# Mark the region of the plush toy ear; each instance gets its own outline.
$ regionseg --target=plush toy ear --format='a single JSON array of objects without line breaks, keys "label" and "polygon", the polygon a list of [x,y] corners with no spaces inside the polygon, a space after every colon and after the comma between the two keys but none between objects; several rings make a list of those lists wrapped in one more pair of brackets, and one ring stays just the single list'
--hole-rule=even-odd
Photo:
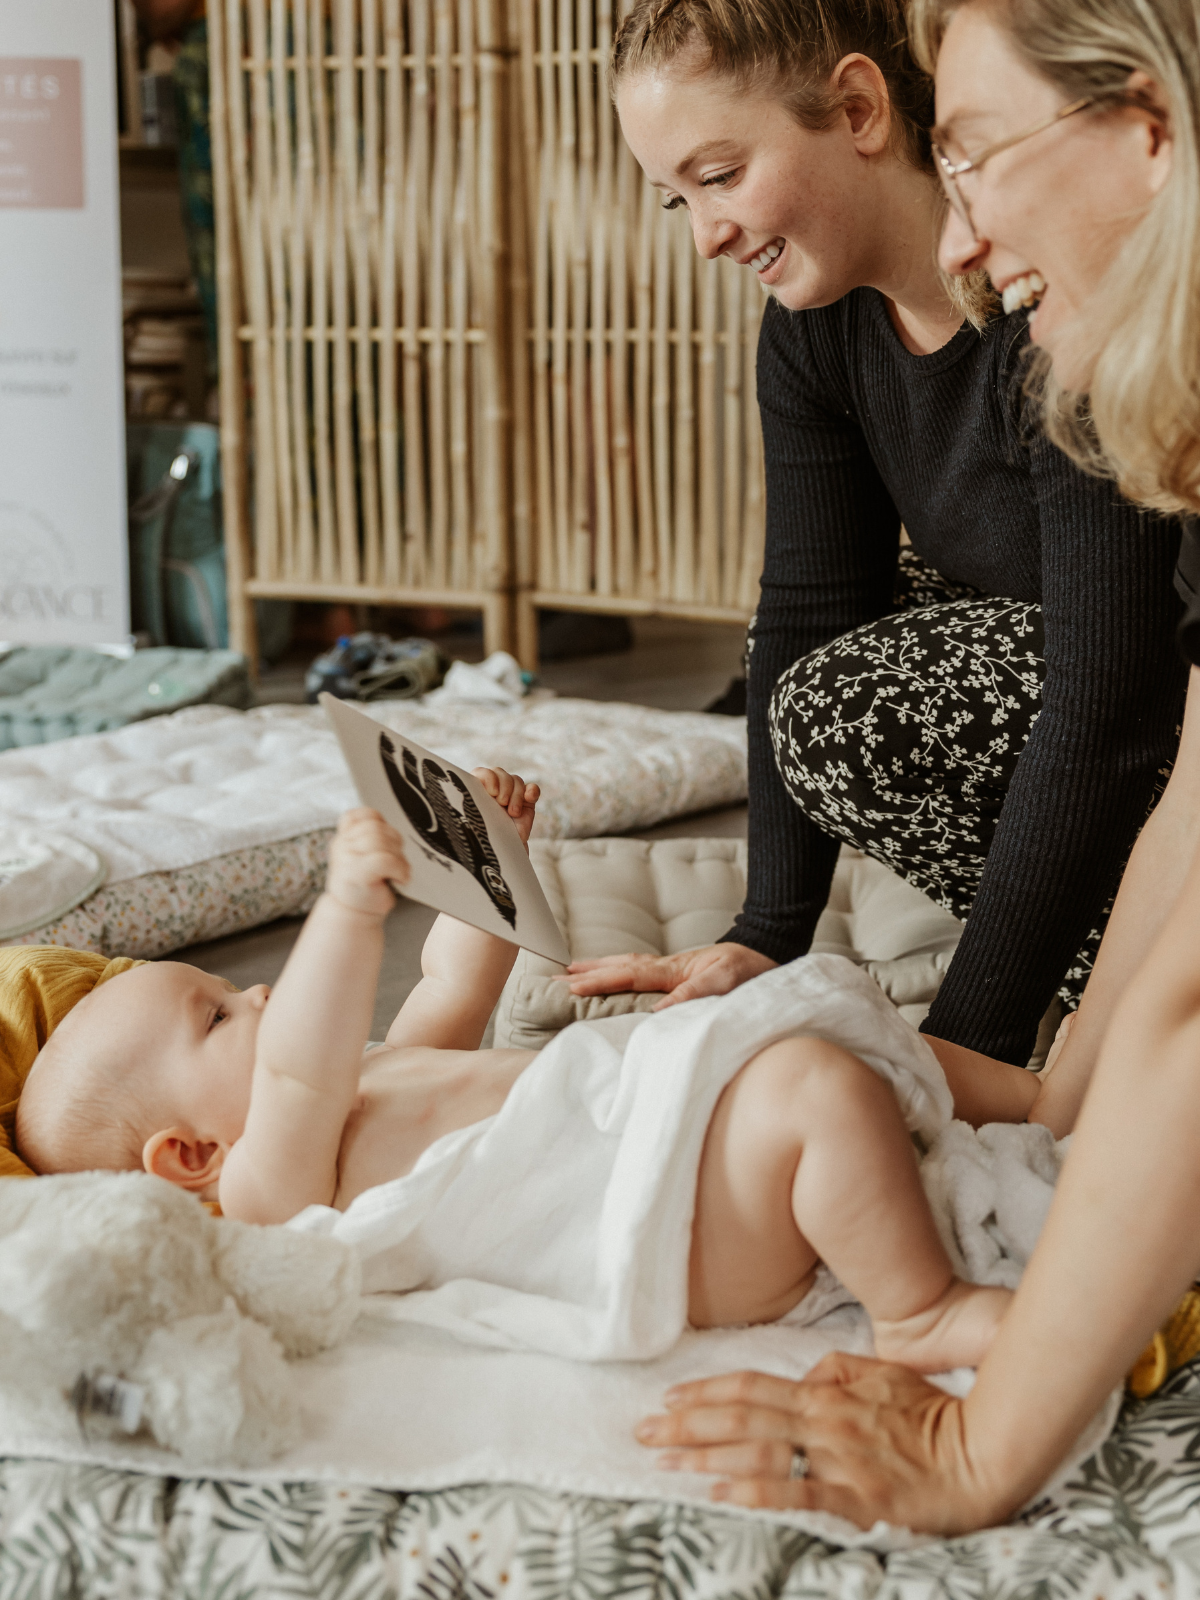
[{"label": "plush toy ear", "polygon": [[146,1171],[190,1191],[199,1193],[216,1183],[228,1152],[226,1147],[214,1141],[197,1138],[190,1130],[175,1127],[153,1134],[143,1147],[143,1165]]}]

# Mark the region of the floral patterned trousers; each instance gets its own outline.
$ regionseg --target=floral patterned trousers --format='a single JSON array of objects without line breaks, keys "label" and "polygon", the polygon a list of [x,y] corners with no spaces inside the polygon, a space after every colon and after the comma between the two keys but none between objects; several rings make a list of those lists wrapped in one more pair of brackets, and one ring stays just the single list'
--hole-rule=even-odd
[{"label": "floral patterned trousers", "polygon": [[[1044,664],[1041,606],[986,596],[949,584],[906,548],[901,553],[896,613],[847,633],[797,661],[778,681],[768,713],[777,767],[792,799],[822,830],[883,863],[964,921],[974,900],[1007,789],[1040,708]],[[1077,1005],[1107,921],[1107,906],[1058,990],[1062,1001]]]}]

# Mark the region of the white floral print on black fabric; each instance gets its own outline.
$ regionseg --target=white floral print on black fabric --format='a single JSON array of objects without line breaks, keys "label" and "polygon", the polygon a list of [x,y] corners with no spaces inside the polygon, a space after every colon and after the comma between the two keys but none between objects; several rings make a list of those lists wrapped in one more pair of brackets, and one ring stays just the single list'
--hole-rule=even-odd
[{"label": "white floral print on black fabric", "polygon": [[[1039,712],[1044,667],[1041,605],[983,596],[942,579],[909,550],[903,550],[897,583],[898,612],[847,633],[799,660],[780,677],[771,701],[769,720],[777,768],[792,799],[819,827],[891,868],[963,921],[970,913],[1010,780]],[[1064,978],[1059,997],[1074,1007],[1090,972],[1107,917],[1107,907]]]}]

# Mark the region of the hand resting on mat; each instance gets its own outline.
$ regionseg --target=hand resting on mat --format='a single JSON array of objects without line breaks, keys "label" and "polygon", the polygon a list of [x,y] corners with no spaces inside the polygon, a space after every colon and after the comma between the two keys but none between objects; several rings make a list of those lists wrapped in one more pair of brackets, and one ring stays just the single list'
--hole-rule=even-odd
[{"label": "hand resting on mat", "polygon": [[744,982],[778,966],[771,958],[736,943],[722,943],[667,956],[633,953],[574,961],[560,981],[568,983],[573,994],[584,996],[626,992],[663,992],[664,998],[653,1009],[657,1011],[698,997],[727,994]]},{"label": "hand resting on mat", "polygon": [[[667,1470],[717,1474],[712,1499],[759,1509],[825,1511],[867,1528],[877,1519],[947,1535],[1002,1520],[1012,1508],[1004,1493],[988,1483],[964,1443],[961,1402],[906,1367],[834,1351],[799,1382],[760,1372],[739,1372],[676,1386],[665,1395],[665,1412],[645,1419],[634,1430],[640,1443],[660,1451],[656,1464]],[[796,1460],[803,1462],[804,1476],[796,1475]]]}]

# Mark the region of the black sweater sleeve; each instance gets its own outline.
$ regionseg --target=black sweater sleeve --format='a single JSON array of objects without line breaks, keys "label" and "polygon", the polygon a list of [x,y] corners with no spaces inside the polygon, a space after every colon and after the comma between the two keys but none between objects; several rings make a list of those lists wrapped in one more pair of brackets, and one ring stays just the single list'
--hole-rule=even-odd
[{"label": "black sweater sleeve", "polygon": [[1173,756],[1185,677],[1172,638],[1179,607],[1170,583],[1179,542],[1179,524],[1133,512],[1111,483],[1082,475],[1054,446],[1039,438],[1027,450],[1042,531],[1042,595],[1045,655],[1042,707],[1010,783],[963,938],[923,1030],[1005,1061],[1027,1061],[1040,1017],[1112,892],[1150,801],[1156,774]]},{"label": "black sweater sleeve", "polygon": [[726,937],[783,963],[807,952],[827,898],[840,844],[806,818],[788,795],[776,767],[767,718],[769,700],[779,676],[799,658],[849,630],[890,611],[901,519],[869,453],[861,428],[847,407],[838,407],[836,374],[818,374],[805,319],[771,301],[765,310],[758,348],[758,388],[766,467],[767,519],[761,594],[751,629],[747,691],[749,812],[748,883],[744,908]]}]

